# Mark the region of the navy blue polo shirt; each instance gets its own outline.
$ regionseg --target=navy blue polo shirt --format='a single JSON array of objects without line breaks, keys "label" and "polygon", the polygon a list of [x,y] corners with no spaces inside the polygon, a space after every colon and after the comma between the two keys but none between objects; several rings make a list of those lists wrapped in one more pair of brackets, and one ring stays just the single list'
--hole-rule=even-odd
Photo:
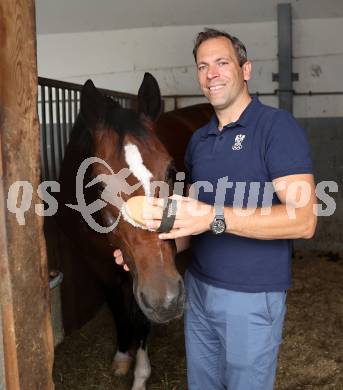
[{"label": "navy blue polo shirt", "polygon": [[[272,179],[294,174],[312,173],[312,165],[308,143],[304,131],[290,113],[264,105],[255,96],[237,121],[227,125],[219,132],[217,119],[215,115],[208,124],[195,132],[188,145],[185,157],[185,163],[191,182],[196,184],[199,200],[211,204],[215,203],[217,188],[226,183],[221,191],[225,205],[243,208],[268,206],[281,203],[273,191]],[[192,237],[192,259],[189,270],[195,276],[206,283],[235,291],[254,292],[283,291],[291,286],[291,240],[284,239],[272,240],[261,240],[242,237],[230,233],[217,236],[208,231],[202,234]]]}]

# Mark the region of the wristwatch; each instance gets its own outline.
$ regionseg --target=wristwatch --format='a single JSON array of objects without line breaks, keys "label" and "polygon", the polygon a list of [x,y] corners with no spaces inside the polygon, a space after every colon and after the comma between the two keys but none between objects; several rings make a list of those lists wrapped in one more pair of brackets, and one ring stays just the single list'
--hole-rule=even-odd
[{"label": "wristwatch", "polygon": [[224,208],[221,204],[220,206],[216,205],[215,206],[215,216],[213,220],[210,225],[210,230],[211,230],[213,234],[217,235],[222,234],[226,231],[226,226],[224,214]]}]

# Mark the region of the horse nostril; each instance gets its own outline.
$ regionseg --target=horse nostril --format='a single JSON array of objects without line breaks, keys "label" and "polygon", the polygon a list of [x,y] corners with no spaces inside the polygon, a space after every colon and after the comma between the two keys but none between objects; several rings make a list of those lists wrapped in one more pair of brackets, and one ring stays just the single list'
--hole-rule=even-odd
[{"label": "horse nostril", "polygon": [[151,309],[152,309],[151,305],[148,302],[143,292],[142,293],[141,291],[140,296],[142,303],[146,308]]}]

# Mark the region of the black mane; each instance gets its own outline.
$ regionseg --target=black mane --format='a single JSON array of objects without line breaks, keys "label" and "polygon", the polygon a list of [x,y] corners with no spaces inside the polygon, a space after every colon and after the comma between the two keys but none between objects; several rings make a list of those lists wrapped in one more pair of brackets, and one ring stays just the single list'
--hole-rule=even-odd
[{"label": "black mane", "polygon": [[[118,136],[118,141],[115,152],[119,155],[122,149],[125,135],[130,135],[137,138],[143,139],[147,135],[147,131],[142,122],[142,119],[138,113],[131,109],[122,108],[118,102],[109,97],[104,97],[105,113],[103,117],[98,119],[98,124],[102,126],[110,131],[114,131]],[[80,112],[72,129],[68,146],[72,148],[77,148],[83,159],[92,156],[93,150],[93,133],[95,130],[88,127],[82,113]]]},{"label": "black mane", "polygon": [[126,109],[121,107],[119,103],[111,98],[107,97],[106,100],[107,108],[104,122],[109,128],[113,130],[119,135],[119,139],[123,139],[125,135],[131,135],[135,137],[140,138],[144,137],[147,133],[146,128],[142,124],[140,116],[138,113],[130,109]]}]

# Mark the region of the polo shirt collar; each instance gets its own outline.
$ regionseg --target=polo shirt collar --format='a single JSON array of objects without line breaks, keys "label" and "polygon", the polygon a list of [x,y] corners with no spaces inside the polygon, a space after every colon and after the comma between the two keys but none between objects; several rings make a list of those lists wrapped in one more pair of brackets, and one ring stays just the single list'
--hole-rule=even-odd
[{"label": "polo shirt collar", "polygon": [[[241,125],[239,126],[245,127],[250,123],[252,119],[255,115],[262,104],[261,103],[257,96],[253,96],[251,101],[242,113],[238,120],[229,124],[225,125],[224,128],[231,128],[236,126],[237,125]],[[217,135],[219,133],[218,126],[218,120],[215,114],[211,117],[210,123],[209,121],[207,128],[208,129],[207,133],[208,135],[213,134]]]},{"label": "polo shirt collar", "polygon": [[240,117],[236,123],[238,123],[242,126],[245,127],[250,123],[257,113],[257,112],[262,105],[260,101],[257,96],[253,96],[251,101],[242,113]]},{"label": "polo shirt collar", "polygon": [[207,126],[207,133],[208,135],[212,134],[217,135],[219,131],[218,128],[218,120],[216,115],[214,114],[213,114],[210,121]]}]

